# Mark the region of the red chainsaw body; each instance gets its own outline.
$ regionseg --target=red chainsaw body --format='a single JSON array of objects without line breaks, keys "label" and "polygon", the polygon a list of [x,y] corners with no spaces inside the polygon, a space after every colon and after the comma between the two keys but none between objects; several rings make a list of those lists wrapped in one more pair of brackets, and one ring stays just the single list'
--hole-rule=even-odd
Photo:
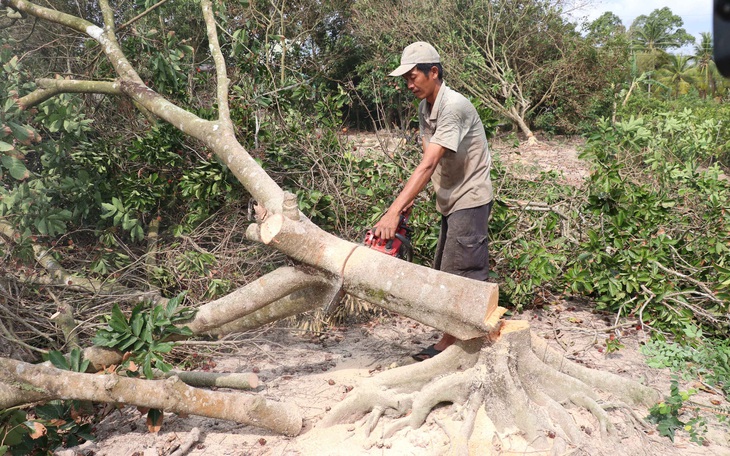
[{"label": "red chainsaw body", "polygon": [[[375,236],[372,230],[368,230],[363,243],[370,248],[392,256],[397,256],[402,245],[402,241],[396,238],[389,240],[385,240]],[[398,230],[399,233],[401,230]]]},{"label": "red chainsaw body", "polygon": [[410,242],[412,230],[408,224],[408,214],[401,214],[399,224],[394,238],[390,240],[385,240],[375,236],[373,229],[368,230],[363,241],[363,244],[382,253],[411,261],[412,257],[412,248]]}]

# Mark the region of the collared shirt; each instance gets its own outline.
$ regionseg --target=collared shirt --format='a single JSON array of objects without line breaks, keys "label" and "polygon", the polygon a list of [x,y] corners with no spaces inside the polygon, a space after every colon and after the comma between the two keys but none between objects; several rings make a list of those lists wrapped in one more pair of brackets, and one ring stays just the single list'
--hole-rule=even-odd
[{"label": "collared shirt", "polygon": [[426,145],[432,143],[440,145],[447,150],[439,162],[431,178],[437,197],[437,210],[444,215],[448,215],[457,210],[476,207],[489,203],[494,196],[490,177],[491,159],[484,128],[476,109],[467,98],[442,83],[433,107],[424,99],[419,104],[419,120],[421,135]]}]

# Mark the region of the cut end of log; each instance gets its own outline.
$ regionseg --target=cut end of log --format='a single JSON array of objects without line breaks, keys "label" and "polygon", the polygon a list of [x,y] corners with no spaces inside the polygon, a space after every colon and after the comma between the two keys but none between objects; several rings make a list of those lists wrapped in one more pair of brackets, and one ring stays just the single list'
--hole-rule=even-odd
[{"label": "cut end of log", "polygon": [[84,349],[84,359],[90,360],[90,365],[89,367],[92,372],[97,372],[102,370],[109,366],[122,363],[122,353],[118,350],[97,346],[92,346]]},{"label": "cut end of log", "polygon": [[500,324],[500,320],[507,311],[507,308],[500,307],[495,305],[495,309],[489,308],[488,313],[485,317],[484,321],[484,325],[491,330],[495,330],[499,328]]},{"label": "cut end of log", "polygon": [[500,332],[501,336],[511,332],[523,331],[524,330],[529,330],[530,328],[529,322],[522,320],[505,320],[501,328]]},{"label": "cut end of log", "polygon": [[502,316],[506,313],[507,309],[498,306],[498,299],[499,295],[498,286],[492,283],[487,283],[484,285],[488,286],[489,293],[488,300],[484,314],[483,322],[490,332],[499,329],[499,322]]}]

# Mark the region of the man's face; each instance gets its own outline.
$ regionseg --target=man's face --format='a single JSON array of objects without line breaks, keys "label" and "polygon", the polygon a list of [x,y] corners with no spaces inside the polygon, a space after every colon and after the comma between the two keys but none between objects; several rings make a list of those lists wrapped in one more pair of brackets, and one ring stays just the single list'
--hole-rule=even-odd
[{"label": "man's face", "polygon": [[438,72],[434,66],[427,76],[416,68],[415,67],[410,71],[403,75],[407,85],[407,88],[419,99],[431,98],[437,88]]}]

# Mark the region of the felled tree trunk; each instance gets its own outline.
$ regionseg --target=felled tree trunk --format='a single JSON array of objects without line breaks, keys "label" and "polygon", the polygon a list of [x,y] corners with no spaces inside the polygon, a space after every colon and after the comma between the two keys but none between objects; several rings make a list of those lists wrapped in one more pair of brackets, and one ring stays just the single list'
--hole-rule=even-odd
[{"label": "felled tree trunk", "polygon": [[260,395],[209,391],[188,386],[175,376],[165,380],[145,380],[113,375],[100,375],[71,372],[42,365],[35,365],[0,357],[0,371],[4,372],[0,384],[0,410],[37,401],[56,399],[68,399],[110,403],[121,403],[164,410],[170,412],[224,419],[267,429],[286,435],[298,435],[302,426],[302,418],[297,408],[283,403],[270,401]]},{"label": "felled tree trunk", "polygon": [[294,259],[301,261],[340,278],[340,287],[347,293],[414,319],[465,340],[489,334],[494,328],[489,319],[497,307],[498,297],[498,288],[496,284],[473,280],[403,261],[388,255],[384,255],[366,247],[343,240],[323,231],[306,219],[291,219],[282,214],[268,216],[260,225],[252,224],[246,233],[249,238],[275,247]]}]

